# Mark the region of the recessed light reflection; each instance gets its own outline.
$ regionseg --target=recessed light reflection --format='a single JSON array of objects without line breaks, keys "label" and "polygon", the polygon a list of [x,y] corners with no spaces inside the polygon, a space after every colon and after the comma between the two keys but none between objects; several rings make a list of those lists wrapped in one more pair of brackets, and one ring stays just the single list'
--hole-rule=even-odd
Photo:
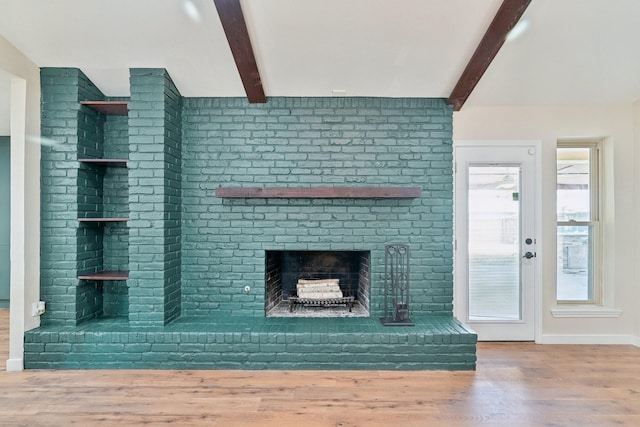
[{"label": "recessed light reflection", "polygon": [[199,22],[201,21],[201,17],[200,13],[195,5],[192,0],[184,0],[183,3],[183,9],[185,13],[189,18],[195,22]]},{"label": "recessed light reflection", "polygon": [[506,41],[512,41],[522,36],[526,32],[530,25],[530,21],[528,19],[524,19],[519,21],[509,32],[506,37]]},{"label": "recessed light reflection", "polygon": [[25,137],[27,142],[39,145],[46,146],[50,146],[48,147],[55,146],[63,144],[59,141],[44,137],[40,137],[32,136],[29,135]]}]

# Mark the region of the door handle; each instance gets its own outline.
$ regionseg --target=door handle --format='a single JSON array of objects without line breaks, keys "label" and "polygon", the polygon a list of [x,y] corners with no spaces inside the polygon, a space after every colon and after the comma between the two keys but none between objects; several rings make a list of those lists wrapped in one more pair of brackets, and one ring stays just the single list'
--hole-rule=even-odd
[{"label": "door handle", "polygon": [[524,254],[523,258],[530,259],[536,257],[536,254],[529,251]]}]

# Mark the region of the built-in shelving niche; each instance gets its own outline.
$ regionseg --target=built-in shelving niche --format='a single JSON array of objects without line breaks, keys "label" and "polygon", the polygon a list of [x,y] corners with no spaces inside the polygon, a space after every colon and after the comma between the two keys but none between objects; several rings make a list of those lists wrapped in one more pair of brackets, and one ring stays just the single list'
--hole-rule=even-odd
[{"label": "built-in shelving niche", "polygon": [[129,232],[127,225],[129,212],[128,203],[128,158],[129,154],[128,133],[127,101],[81,101],[82,112],[79,116],[79,126],[82,130],[78,143],[78,160],[79,164],[78,179],[78,224],[78,286],[90,286],[86,292],[93,292],[92,298],[101,302],[96,305],[94,317],[128,317],[128,254]]}]

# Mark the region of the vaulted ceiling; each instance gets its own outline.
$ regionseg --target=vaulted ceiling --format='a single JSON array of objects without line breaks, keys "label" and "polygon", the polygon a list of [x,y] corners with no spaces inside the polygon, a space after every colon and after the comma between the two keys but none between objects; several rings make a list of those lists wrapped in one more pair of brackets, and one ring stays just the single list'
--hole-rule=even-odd
[{"label": "vaulted ceiling", "polygon": [[[500,6],[503,0],[240,0],[266,99],[276,96],[333,96],[448,97]],[[128,68],[165,67],[184,96],[246,96],[245,92],[213,0],[0,0],[0,34],[40,67],[77,67],[83,70],[106,95],[128,96]],[[504,44],[464,106],[495,105],[629,104],[640,98],[640,0],[532,0],[521,19],[529,24],[523,35]]]}]

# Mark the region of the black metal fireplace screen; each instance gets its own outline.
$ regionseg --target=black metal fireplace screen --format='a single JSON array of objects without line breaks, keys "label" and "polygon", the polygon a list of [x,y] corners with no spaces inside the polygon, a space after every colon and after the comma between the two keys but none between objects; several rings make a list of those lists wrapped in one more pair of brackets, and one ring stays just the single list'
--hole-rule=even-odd
[{"label": "black metal fireplace screen", "polygon": [[385,278],[384,315],[381,319],[382,324],[386,326],[413,326],[414,324],[409,317],[410,287],[410,253],[409,246],[404,244],[390,244],[385,247]]}]

